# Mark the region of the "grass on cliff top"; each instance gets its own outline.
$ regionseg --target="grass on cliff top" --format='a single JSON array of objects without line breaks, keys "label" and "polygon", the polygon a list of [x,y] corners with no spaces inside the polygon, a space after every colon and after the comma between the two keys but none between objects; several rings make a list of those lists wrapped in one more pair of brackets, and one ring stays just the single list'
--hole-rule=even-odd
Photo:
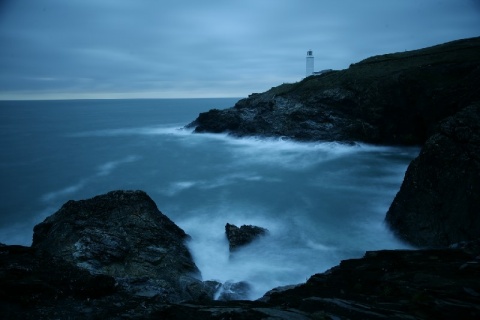
[{"label": "grass on cliff top", "polygon": [[361,84],[376,79],[380,79],[384,77],[389,77],[403,70],[438,64],[477,62],[480,64],[480,37],[458,40],[422,49],[397,53],[374,56],[353,64],[347,69],[329,72],[321,75],[311,76],[305,78],[297,83],[285,84],[275,87],[267,91],[268,94],[275,95],[285,95],[294,93],[306,99],[311,95],[323,90],[340,86],[345,85],[345,83],[354,83]]}]

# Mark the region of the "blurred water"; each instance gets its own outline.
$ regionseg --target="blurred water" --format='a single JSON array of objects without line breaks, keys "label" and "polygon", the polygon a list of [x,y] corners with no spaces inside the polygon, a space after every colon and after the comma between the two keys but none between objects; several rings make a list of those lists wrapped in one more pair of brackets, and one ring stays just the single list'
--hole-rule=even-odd
[{"label": "blurred water", "polygon": [[[188,245],[205,280],[232,281],[248,281],[253,287],[252,298],[259,298],[265,291],[277,286],[302,282],[315,273],[324,271],[344,259],[362,256],[365,250],[405,248],[389,231],[383,223],[384,216],[400,185],[407,165],[418,153],[418,149],[330,143],[299,143],[278,139],[232,138],[225,135],[195,134],[181,128],[194,119],[198,114],[211,108],[225,108],[233,105],[237,99],[180,99],[176,100],[109,100],[0,102],[0,175],[0,243],[30,245],[33,227],[70,199],[79,200],[117,189],[142,189],[153,198],[160,210],[193,237]],[[258,225],[270,229],[270,234],[230,256],[224,230],[226,222],[239,225],[246,224]]]}]

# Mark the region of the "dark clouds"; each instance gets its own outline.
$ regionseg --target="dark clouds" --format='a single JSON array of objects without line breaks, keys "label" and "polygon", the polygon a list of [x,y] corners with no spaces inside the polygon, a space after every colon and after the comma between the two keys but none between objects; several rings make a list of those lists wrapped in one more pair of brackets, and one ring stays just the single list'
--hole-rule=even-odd
[{"label": "dark clouds", "polygon": [[480,9],[477,0],[411,0],[395,1],[373,0],[362,1],[350,0],[339,1],[293,0],[212,0],[208,1],[154,0],[34,0],[6,0],[0,6],[0,98],[71,97],[189,97],[212,96],[245,96],[252,92],[262,91],[280,83],[298,81],[304,76],[304,55],[309,48],[315,51],[315,69],[340,69],[371,55],[415,49],[457,39],[480,35]]}]

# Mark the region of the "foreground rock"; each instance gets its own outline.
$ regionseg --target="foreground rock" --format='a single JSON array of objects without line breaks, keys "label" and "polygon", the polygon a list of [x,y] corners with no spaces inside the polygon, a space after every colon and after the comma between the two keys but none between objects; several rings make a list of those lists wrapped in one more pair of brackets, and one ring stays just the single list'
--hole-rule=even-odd
[{"label": "foreground rock", "polygon": [[400,190],[396,196],[386,216],[386,220],[400,237],[418,246],[446,246],[460,241],[476,239],[480,234],[480,102],[459,112],[441,123],[437,132],[429,138],[422,149],[420,154],[409,166]]},{"label": "foreground rock", "polygon": [[479,252],[478,244],[468,249],[419,250],[377,251],[367,252],[364,258],[341,261],[340,265],[322,274],[313,275],[305,284],[292,287],[275,289],[265,295],[260,301],[250,302],[233,302],[209,305],[169,305],[154,314],[160,318],[174,319],[332,319],[478,319],[480,315],[480,261],[478,257]]},{"label": "foreground rock", "polygon": [[431,134],[439,121],[480,99],[480,38],[472,38],[414,51],[376,56],[352,65],[346,70],[328,72],[318,76],[311,76],[298,83],[281,85],[263,93],[255,94],[238,102],[233,108],[222,110],[211,110],[202,114],[188,126],[197,132],[228,132],[237,136],[255,135],[260,136],[286,137],[303,141],[359,141],[378,144],[422,144]]},{"label": "foreground rock", "polygon": [[[114,277],[119,284],[136,295],[150,297],[156,296],[170,302],[175,302],[195,298],[191,296],[206,294],[202,289],[203,284],[199,280],[200,274],[185,244],[189,236],[158,210],[152,199],[144,191],[114,191],[88,200],[70,201],[63,205],[61,209],[41,223],[35,226],[32,247],[94,274],[101,274]],[[188,288],[195,288],[193,292]]]},{"label": "foreground rock", "polygon": [[233,252],[239,248],[246,245],[250,243],[261,236],[265,235],[269,232],[267,229],[256,226],[248,225],[242,225],[240,228],[234,225],[227,223],[225,227],[226,236],[229,243],[229,248],[230,252]]},{"label": "foreground rock", "polygon": [[377,251],[367,252],[364,258],[347,260],[323,274],[314,275],[303,285],[281,292],[273,292],[265,297],[268,302],[277,305],[285,305],[305,312],[327,316],[354,319],[474,319],[480,316],[480,264],[478,246],[473,251],[463,250]]},{"label": "foreground rock", "polygon": [[0,246],[0,308],[4,319],[177,319],[181,320],[222,319],[283,319],[287,320],[324,319],[480,319],[480,242],[459,245],[454,249],[428,250],[403,250],[367,252],[364,258],[341,261],[340,265],[324,273],[312,276],[305,284],[272,290],[259,301],[197,301],[173,304],[167,303],[158,297],[140,297],[115,284],[114,277],[103,275],[93,275],[81,268],[33,248],[17,246]]},{"label": "foreground rock", "polygon": [[[151,199],[142,191],[116,191],[87,200],[67,202],[59,211],[35,227],[33,247],[0,245],[0,307],[2,318],[9,319],[193,319],[286,319],[290,320],[320,319],[480,319],[480,240],[457,244],[454,248],[438,250],[408,250],[367,252],[364,258],[348,260],[326,272],[312,276],[305,284],[273,289],[258,301],[213,301],[211,298],[220,284],[216,282],[204,282],[191,278],[191,274],[199,273],[182,243],[188,236],[164,215],[160,213]],[[249,285],[244,282],[223,284],[220,298],[224,300],[241,299],[248,295]]]}]

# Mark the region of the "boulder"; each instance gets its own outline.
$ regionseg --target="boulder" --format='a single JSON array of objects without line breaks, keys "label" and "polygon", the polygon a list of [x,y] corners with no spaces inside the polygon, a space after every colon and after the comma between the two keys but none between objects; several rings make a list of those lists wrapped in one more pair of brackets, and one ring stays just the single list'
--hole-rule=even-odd
[{"label": "boulder", "polygon": [[180,301],[193,298],[185,288],[194,283],[199,282],[200,274],[184,242],[190,238],[185,232],[159,211],[153,200],[144,191],[113,191],[87,200],[75,201],[68,201],[54,214],[35,226],[32,247],[86,270],[93,274],[102,274],[114,277],[120,285],[137,295],[146,297],[159,296],[168,301]]},{"label": "boulder", "polygon": [[244,246],[250,243],[259,237],[267,234],[269,230],[257,226],[247,225],[242,225],[240,228],[234,225],[227,223],[225,227],[226,236],[229,243],[229,248],[230,252],[234,252],[236,250],[240,247]]},{"label": "boulder", "polygon": [[466,108],[441,122],[437,132],[428,139],[417,158],[412,161],[407,170],[401,187],[389,209],[386,216],[386,221],[401,238],[417,246],[425,247],[438,246],[447,246],[453,243],[477,239],[480,233],[480,101]]}]

